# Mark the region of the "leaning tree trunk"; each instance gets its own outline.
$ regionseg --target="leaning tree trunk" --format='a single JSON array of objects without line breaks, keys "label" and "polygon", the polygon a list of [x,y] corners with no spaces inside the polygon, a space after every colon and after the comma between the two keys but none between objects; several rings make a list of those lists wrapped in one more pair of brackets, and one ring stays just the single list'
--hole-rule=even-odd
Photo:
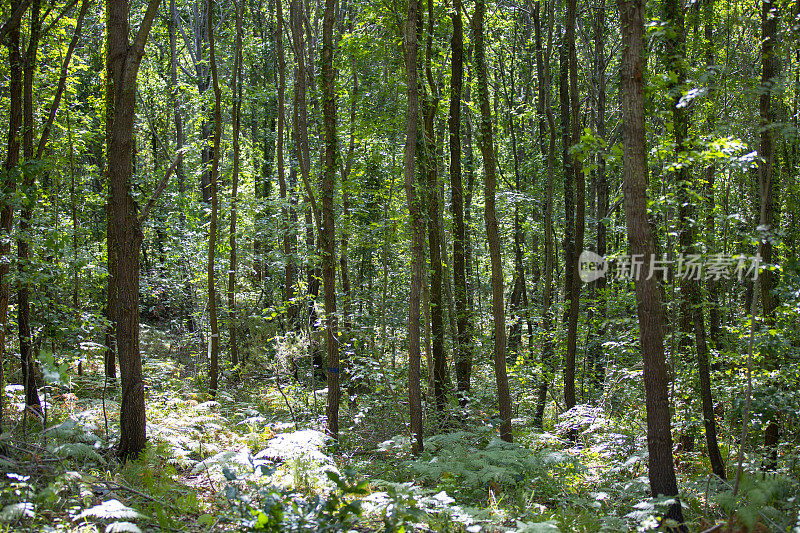
[{"label": "leaning tree trunk", "polygon": [[[618,0],[622,33],[622,57],[621,82],[623,117],[623,182],[627,230],[631,253],[648,258],[655,252],[655,241],[648,218],[647,207],[648,167],[647,169],[644,105],[644,0]],[[640,339],[644,365],[644,378],[647,430],[649,478],[652,496],[664,495],[677,498],[678,490],[673,460],[667,375],[663,341],[663,311],[657,279],[639,277],[635,282]],[[683,519],[680,502],[676,501],[668,510],[667,517],[682,523]]]},{"label": "leaning tree trunk", "polygon": [[493,141],[492,120],[489,99],[484,30],[485,0],[477,0],[474,17],[475,61],[478,80],[478,98],[481,112],[480,145],[484,163],[484,186],[485,208],[484,213],[491,264],[492,294],[492,307],[494,327],[494,362],[501,422],[500,434],[502,439],[508,442],[512,442],[511,415],[511,402],[506,367],[506,336],[502,264],[497,217],[495,211],[496,165]]}]

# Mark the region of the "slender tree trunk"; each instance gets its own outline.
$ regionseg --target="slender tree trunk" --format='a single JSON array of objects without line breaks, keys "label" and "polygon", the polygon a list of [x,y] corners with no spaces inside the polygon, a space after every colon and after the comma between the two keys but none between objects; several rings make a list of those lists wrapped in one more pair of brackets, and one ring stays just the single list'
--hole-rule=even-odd
[{"label": "slender tree trunk", "polygon": [[451,207],[454,228],[453,243],[453,274],[457,328],[455,365],[458,399],[461,406],[466,406],[468,393],[470,389],[470,377],[473,353],[471,334],[471,316],[467,292],[467,273],[465,264],[466,232],[464,217],[464,194],[462,181],[460,132],[461,122],[461,95],[463,88],[463,27],[460,0],[454,0],[454,7],[451,13],[453,32],[451,43],[451,65],[452,69],[449,120],[450,173],[451,181]]},{"label": "slender tree trunk", "polygon": [[[623,181],[627,230],[631,254],[648,259],[655,251],[655,241],[648,218],[647,207],[648,170],[647,166],[644,107],[644,0],[618,0],[622,33],[622,57],[621,84],[623,115]],[[673,461],[667,376],[663,342],[663,311],[657,279],[641,277],[635,280],[641,348],[644,362],[644,377],[647,429],[649,478],[652,495],[678,496],[678,490]],[[683,523],[680,501],[670,506],[667,517]]]},{"label": "slender tree trunk", "polygon": [[476,0],[475,13],[473,17],[475,48],[475,61],[478,79],[478,97],[481,113],[480,143],[484,164],[484,188],[485,208],[484,213],[491,264],[492,294],[492,308],[494,327],[494,362],[501,422],[500,434],[502,439],[508,442],[512,442],[511,415],[511,401],[506,370],[506,336],[502,263],[497,219],[495,209],[496,165],[493,141],[492,120],[489,102],[487,68],[485,54],[484,20],[485,12],[485,0]]},{"label": "slender tree trunk", "polygon": [[326,320],[327,382],[328,389],[327,412],[328,434],[338,441],[338,416],[340,397],[340,388],[339,343],[336,333],[337,322],[336,318],[335,253],[336,236],[334,222],[335,168],[337,150],[336,127],[336,73],[333,66],[333,55],[334,51],[333,34],[335,18],[335,0],[325,0],[325,6],[323,22],[323,47],[321,56],[323,112],[325,143],[322,184],[322,206],[323,230],[321,235],[322,245],[322,271]]},{"label": "slender tree trunk", "polygon": [[[36,192],[35,187],[35,172],[30,169],[23,173],[21,184],[22,193],[29,200],[23,204],[20,214],[17,243],[18,253],[18,269],[20,278],[17,294],[17,315],[22,377],[25,396],[25,405],[42,412],[37,390],[38,386],[35,373],[30,325],[29,283],[27,279],[30,256],[29,232]],[[40,14],[41,0],[33,0],[31,7],[30,32],[23,65],[23,124],[22,141],[23,157],[27,165],[35,161],[34,139],[33,81],[37,65],[37,56],[41,25]]]},{"label": "slender tree trunk", "polygon": [[232,119],[233,125],[232,139],[233,149],[233,165],[231,183],[231,198],[230,233],[229,237],[230,253],[228,276],[228,318],[231,362],[233,366],[238,365],[239,361],[237,334],[237,326],[238,322],[235,299],[236,293],[237,247],[236,234],[240,147],[239,136],[241,128],[242,70],[242,21],[244,5],[237,0],[235,4],[236,27],[234,68],[232,85],[233,99]]},{"label": "slender tree trunk", "polygon": [[441,247],[440,240],[438,191],[439,181],[436,149],[435,120],[440,99],[439,90],[433,78],[431,65],[433,26],[434,21],[433,0],[427,0],[428,9],[426,39],[425,70],[430,96],[423,99],[422,107],[424,111],[425,139],[424,147],[427,182],[426,190],[427,210],[427,223],[430,265],[431,271],[429,285],[430,308],[431,356],[433,367],[429,369],[432,373],[435,406],[438,412],[443,412],[446,405],[446,380],[447,368],[444,350],[444,328],[443,319],[444,305],[442,280],[443,276]]},{"label": "slender tree trunk", "polygon": [[[550,99],[550,76],[549,65],[545,65],[543,69],[544,79],[540,89],[539,99],[542,100],[549,132],[549,143],[546,151],[547,169],[546,200],[544,217],[545,247],[545,266],[544,281],[542,293],[542,321],[544,333],[544,338],[542,342],[542,374],[539,385],[534,422],[536,427],[543,429],[544,413],[549,382],[555,377],[555,352],[552,334],[554,314],[553,309],[553,272],[556,260],[553,223],[554,179],[556,136],[555,119]],[[548,56],[552,46],[551,38],[548,38]]]},{"label": "slender tree trunk", "polygon": [[[759,164],[759,178],[760,194],[762,198],[760,220],[771,234],[778,228],[776,197],[779,183],[773,170],[774,162],[774,132],[775,112],[771,97],[780,69],[780,59],[775,48],[779,18],[779,5],[770,0],[762,0],[762,25],[761,55],[762,65],[762,72],[759,105],[760,127]],[[777,274],[773,271],[764,269],[761,273],[761,295],[764,320],[767,325],[774,325],[778,303],[777,296],[773,293],[778,283]],[[769,421],[765,429],[764,442],[768,457],[763,466],[765,470],[774,470],[777,466],[777,448],[780,432],[779,415],[774,415]],[[775,260],[771,239],[763,238],[760,243],[759,250],[762,262],[770,266]],[[774,353],[767,353],[766,365],[771,369],[779,367],[778,359]]]},{"label": "slender tree trunk", "polygon": [[[597,99],[596,121],[595,126],[598,137],[605,140],[607,136],[606,129],[606,65],[604,40],[605,36],[605,0],[600,0],[595,16],[595,67]],[[605,334],[606,308],[606,296],[607,280],[605,276],[601,276],[595,283],[597,318],[598,326],[594,333],[598,336],[591,345],[590,360],[590,367],[593,383],[596,389],[602,391],[605,372],[605,362],[603,358],[602,341]],[[597,158],[597,189],[596,244],[597,254],[604,258],[607,252],[607,232],[605,219],[609,216],[609,185],[605,164],[605,158],[601,156]]]},{"label": "slender tree trunk", "polygon": [[[578,318],[580,303],[581,284],[578,277],[578,259],[583,247],[585,224],[585,177],[577,156],[571,155],[571,174],[575,184],[574,241],[569,262],[565,263],[565,269],[571,275],[569,306],[569,316],[567,336],[567,350],[565,364],[565,406],[568,410],[576,404],[575,378],[578,326]],[[577,0],[568,0],[565,30],[565,35],[568,46],[569,64],[569,96],[571,120],[570,147],[579,141],[579,102],[577,72],[576,37],[576,14]]]},{"label": "slender tree trunk", "polygon": [[420,302],[423,268],[424,223],[415,170],[419,114],[419,91],[417,71],[418,40],[422,29],[419,20],[419,0],[409,0],[405,28],[405,66],[407,81],[407,92],[408,104],[406,116],[406,136],[404,152],[404,180],[412,234],[411,245],[411,281],[409,299],[409,353],[408,387],[412,449],[413,455],[419,455],[423,450],[423,436],[420,379]]},{"label": "slender tree trunk", "polygon": [[[564,274],[564,307],[562,321],[568,332],[567,344],[569,345],[570,322],[571,310],[574,306],[572,287],[574,283],[575,270],[571,267],[575,262],[575,199],[572,163],[569,151],[571,145],[569,75],[569,52],[566,35],[562,33],[559,58],[559,96],[560,118],[562,145],[562,167],[565,223],[563,249],[565,269]],[[567,359],[575,352],[570,352],[568,347],[568,352],[563,365],[564,393],[567,409],[571,408],[575,403],[574,379],[575,367],[573,358],[571,362]]]},{"label": "slender tree trunk", "polygon": [[285,269],[284,298],[287,308],[286,317],[287,329],[297,331],[299,324],[297,313],[297,307],[292,301],[294,297],[294,284],[295,268],[292,256],[293,250],[290,213],[291,207],[291,201],[285,177],[284,146],[285,101],[286,79],[286,62],[283,43],[283,28],[286,24],[283,18],[282,1],[276,1],[277,22],[274,36],[276,43],[278,63],[277,128],[277,142],[276,153],[279,190],[282,203],[282,220],[283,250],[285,261]]},{"label": "slender tree trunk", "polygon": [[[5,176],[2,184],[5,195],[10,196],[15,192],[20,172],[20,139],[19,134],[23,120],[22,97],[22,59],[20,49],[20,26],[19,21],[8,30],[6,45],[8,49],[9,65],[9,93],[7,151],[5,165]],[[10,286],[8,278],[10,271],[11,235],[13,227],[13,206],[5,200],[0,208],[0,254],[3,259],[0,263],[0,390],[5,386],[3,367],[5,360],[6,337],[5,339],[10,291]],[[4,394],[0,394],[0,431],[2,433],[3,407]],[[12,12],[16,12],[21,6],[21,0],[12,0],[11,7]]]},{"label": "slender tree trunk", "polygon": [[109,134],[108,151],[110,223],[114,237],[112,243],[116,253],[116,301],[112,312],[116,322],[116,341],[122,377],[122,396],[120,410],[120,442],[118,454],[122,459],[135,458],[144,449],[146,441],[145,409],[141,357],[139,349],[139,252],[142,240],[141,224],[138,218],[136,204],[131,194],[133,132],[136,95],[136,80],[146,41],[159,5],[159,0],[150,0],[142,22],[132,43],[128,40],[129,24],[129,6],[127,0],[107,0],[107,68],[110,73],[107,98],[114,103],[111,116],[107,117]]},{"label": "slender tree trunk", "polygon": [[213,398],[218,390],[219,364],[218,360],[219,348],[219,330],[217,312],[217,298],[215,274],[216,245],[218,218],[218,180],[222,123],[221,122],[221,91],[218,78],[216,60],[213,16],[214,0],[207,0],[207,10],[206,19],[208,24],[209,58],[214,98],[214,121],[213,144],[209,190],[211,205],[208,245],[207,278],[208,296],[208,308],[210,328],[209,355],[210,392]]}]

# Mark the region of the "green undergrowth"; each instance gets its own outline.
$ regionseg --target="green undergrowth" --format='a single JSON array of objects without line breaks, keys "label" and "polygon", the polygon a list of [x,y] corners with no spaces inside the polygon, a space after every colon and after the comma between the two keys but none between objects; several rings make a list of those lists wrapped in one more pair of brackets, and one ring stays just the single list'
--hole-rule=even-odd
[{"label": "green undergrowth", "polygon": [[[0,438],[0,531],[80,531],[84,532],[149,531],[505,531],[538,532],[651,531],[663,527],[660,520],[669,502],[650,498],[647,474],[647,447],[642,414],[614,403],[621,397],[637,394],[637,372],[620,375],[614,397],[595,405],[581,405],[559,416],[548,410],[548,433],[534,429],[527,419],[514,420],[514,444],[499,440],[497,421],[490,418],[490,392],[478,381],[471,407],[451,410],[450,417],[426,419],[425,452],[412,457],[402,409],[403,373],[364,371],[366,387],[354,392],[343,403],[340,417],[344,430],[337,446],[324,433],[325,390],[308,379],[294,382],[283,367],[270,367],[257,357],[227,377],[223,391],[213,399],[205,392],[196,359],[176,356],[175,339],[154,329],[144,334],[148,447],[138,460],[120,465],[113,454],[118,430],[119,388],[102,382],[97,362],[87,361],[84,375],[53,381],[46,390],[47,420],[42,423],[20,414],[21,390],[9,386],[5,392],[13,427]],[[761,477],[758,455],[745,456],[746,472],[736,499],[728,483],[708,476],[709,468],[700,452],[681,454],[678,471],[684,515],[693,531],[724,521],[734,510],[739,524],[800,533],[798,506],[800,487],[789,471]]]}]

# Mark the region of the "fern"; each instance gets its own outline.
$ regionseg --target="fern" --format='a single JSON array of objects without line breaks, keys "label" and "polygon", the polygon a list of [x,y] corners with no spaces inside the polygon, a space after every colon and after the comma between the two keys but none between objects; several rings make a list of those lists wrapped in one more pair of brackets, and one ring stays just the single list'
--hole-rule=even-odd
[{"label": "fern", "polygon": [[21,503],[16,503],[5,506],[0,513],[0,522],[8,523],[17,521],[23,518],[32,518],[34,515],[34,508],[32,503],[28,502],[23,502]]},{"label": "fern", "polygon": [[82,511],[75,519],[76,521],[82,519],[89,518],[95,518],[105,520],[131,520],[139,518],[146,518],[146,516],[131,508],[123,504],[119,500],[113,499],[101,504]]},{"label": "fern", "polygon": [[109,524],[105,529],[105,533],[142,533],[142,530],[135,524],[131,522],[123,521],[119,521]]},{"label": "fern", "polygon": [[55,447],[52,452],[58,456],[80,460],[90,460],[99,463],[104,464],[106,463],[105,459],[101,456],[90,446],[84,443],[67,443]]}]

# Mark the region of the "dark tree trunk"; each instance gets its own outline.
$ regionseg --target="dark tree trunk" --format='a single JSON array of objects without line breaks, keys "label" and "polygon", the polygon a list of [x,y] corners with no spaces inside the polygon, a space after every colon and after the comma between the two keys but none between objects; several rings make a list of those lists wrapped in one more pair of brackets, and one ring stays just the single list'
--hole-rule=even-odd
[{"label": "dark tree trunk", "polygon": [[110,197],[110,223],[114,237],[112,243],[116,256],[116,303],[112,312],[116,322],[116,342],[122,381],[122,396],[120,410],[120,441],[118,453],[122,459],[135,458],[145,448],[146,436],[144,390],[139,342],[139,252],[142,240],[141,226],[131,192],[133,134],[136,94],[136,80],[146,41],[159,5],[159,0],[151,0],[133,43],[129,43],[129,6],[127,0],[107,0],[107,68],[110,74],[107,98],[114,103],[112,113],[108,118],[108,166]]},{"label": "dark tree trunk", "polygon": [[336,75],[333,65],[333,54],[334,50],[333,35],[335,16],[335,0],[325,0],[325,6],[323,22],[323,47],[321,56],[323,111],[325,142],[323,162],[322,193],[322,271],[326,320],[327,380],[328,391],[326,415],[327,413],[328,434],[337,441],[339,435],[338,416],[340,397],[340,387],[339,342],[337,338],[335,268],[335,246],[336,236],[334,222],[335,169],[337,147],[336,130]]},{"label": "dark tree trunk", "polygon": [[460,404],[463,408],[467,402],[466,394],[470,391],[470,377],[473,352],[471,334],[471,316],[467,293],[467,274],[465,262],[466,232],[464,217],[464,194],[462,181],[460,132],[461,120],[461,95],[463,87],[463,29],[460,0],[454,0],[454,8],[451,14],[453,33],[451,42],[452,70],[449,118],[449,131],[451,194],[452,198],[451,207],[454,227],[453,244],[453,273],[457,329],[455,366],[458,398]]},{"label": "dark tree trunk", "polygon": [[210,327],[209,356],[210,394],[215,397],[218,390],[219,364],[218,358],[219,350],[219,330],[217,312],[217,298],[215,274],[216,245],[218,218],[218,179],[222,123],[221,114],[221,91],[218,78],[216,60],[213,18],[214,0],[207,0],[207,11],[206,18],[208,25],[209,57],[213,91],[214,95],[214,122],[213,145],[209,190],[211,205],[208,245],[207,278],[208,296],[208,308]]},{"label": "dark tree trunk", "polygon": [[[559,100],[562,146],[562,168],[565,222],[563,248],[565,269],[564,274],[564,307],[562,321],[568,331],[567,345],[569,340],[571,310],[575,305],[572,288],[575,283],[575,271],[572,267],[575,263],[575,199],[572,160],[569,151],[571,144],[571,123],[569,80],[569,49],[565,33],[561,38],[559,60]],[[575,372],[574,352],[569,352],[569,348],[563,365],[564,394],[567,410],[575,405],[575,392],[574,388]],[[574,356],[571,363],[568,359],[570,355]]]},{"label": "dark tree trunk", "polygon": [[[548,385],[555,376],[555,357],[552,333],[554,313],[552,308],[553,304],[553,272],[556,260],[553,221],[554,177],[556,138],[555,118],[549,96],[550,92],[550,75],[549,66],[545,66],[543,70],[545,79],[540,88],[543,92],[539,93],[539,99],[543,100],[549,134],[549,142],[546,154],[547,168],[546,200],[544,217],[545,247],[545,266],[544,281],[542,293],[542,322],[544,333],[544,338],[542,342],[542,373],[538,390],[534,424],[537,428],[543,428],[544,410],[545,410]],[[551,48],[552,42],[548,42],[548,52]]]},{"label": "dark tree trunk", "polygon": [[236,291],[237,249],[236,235],[240,147],[239,136],[241,128],[242,70],[242,21],[244,5],[240,1],[235,2],[236,29],[232,91],[233,95],[232,121],[233,125],[232,139],[233,149],[233,165],[231,183],[230,231],[229,238],[230,252],[228,274],[228,319],[231,363],[235,367],[239,362],[239,357],[237,335],[237,325],[238,321],[235,301]]},{"label": "dark tree trunk", "polygon": [[[762,32],[761,49],[762,71],[759,104],[760,127],[759,164],[759,181],[761,200],[760,222],[772,234],[778,227],[776,198],[778,187],[778,180],[773,171],[774,159],[774,129],[775,113],[771,98],[780,70],[780,61],[776,47],[776,41],[779,18],[779,5],[769,0],[762,0]],[[763,316],[766,324],[771,326],[775,322],[778,300],[774,292],[778,282],[776,271],[766,269],[760,272],[761,293]],[[780,428],[777,413],[768,423],[765,432],[764,442],[767,449],[767,459],[764,464],[764,470],[774,470],[777,465],[777,447]],[[775,260],[772,241],[762,237],[759,248],[762,263],[770,266]],[[771,369],[779,368],[779,362],[775,354],[770,351],[766,357],[766,365]]]},{"label": "dark tree trunk", "polygon": [[404,152],[404,180],[412,234],[411,245],[411,277],[408,326],[409,330],[409,382],[408,387],[412,449],[414,455],[419,455],[423,450],[423,435],[420,378],[420,300],[423,270],[424,220],[419,196],[415,170],[419,112],[419,92],[417,68],[418,40],[422,29],[419,19],[419,0],[409,0],[405,28],[405,67],[407,79],[407,92],[408,104],[406,118],[406,136]]},{"label": "dark tree trunk", "polygon": [[[606,65],[604,40],[605,36],[605,0],[599,0],[599,5],[595,15],[595,67],[597,102],[595,129],[599,138],[606,139]],[[593,385],[598,390],[602,390],[605,372],[605,362],[603,357],[602,342],[605,333],[606,307],[606,294],[607,280],[605,276],[601,276],[595,283],[596,302],[598,327],[595,331],[596,337],[590,346],[589,361]],[[598,256],[605,257],[607,250],[606,224],[604,220],[609,214],[609,184],[605,166],[605,158],[600,155],[597,159],[597,168],[596,172],[597,186],[596,247]]]},{"label": "dark tree trunk", "polygon": [[427,178],[426,198],[427,202],[427,223],[430,265],[431,270],[429,291],[430,299],[430,317],[432,373],[435,406],[438,412],[443,412],[447,403],[446,394],[447,367],[444,349],[444,322],[443,273],[439,221],[439,199],[438,195],[439,181],[436,146],[435,119],[440,99],[439,90],[433,78],[431,63],[433,28],[434,23],[433,0],[427,0],[428,9],[426,39],[425,70],[430,96],[423,99],[425,134],[425,166]]},{"label": "dark tree trunk", "polygon": [[[30,323],[29,283],[26,279],[30,254],[29,232],[32,215],[32,208],[35,203],[35,174],[31,169],[23,173],[21,185],[22,192],[28,199],[20,209],[19,232],[17,240],[18,256],[18,269],[20,277],[17,295],[18,334],[21,360],[21,368],[25,397],[25,404],[41,413],[41,407],[37,391],[38,387],[34,365]],[[41,26],[40,14],[41,0],[33,0],[31,7],[30,32],[23,65],[23,120],[22,143],[23,155],[26,165],[35,161],[34,142],[33,82],[37,64],[37,55]]]},{"label": "dark tree trunk", "polygon": [[[574,229],[574,243],[570,243],[572,247],[569,262],[565,263],[565,271],[571,274],[569,305],[569,316],[567,336],[567,348],[565,364],[565,406],[568,410],[576,404],[575,379],[578,317],[580,302],[581,284],[578,277],[578,259],[583,247],[585,224],[585,178],[579,159],[574,154],[571,158],[571,178],[575,183],[574,223],[570,222]],[[576,33],[576,14],[577,0],[568,0],[565,35],[568,46],[570,121],[570,147],[579,142],[579,102],[577,72]]]},{"label": "dark tree trunk", "polygon": [[[5,195],[11,195],[15,192],[19,173],[20,144],[19,133],[23,121],[22,98],[22,59],[20,49],[20,33],[19,20],[8,29],[6,45],[8,49],[9,61],[9,93],[7,151],[5,165],[5,176],[2,184]],[[8,276],[10,272],[10,263],[3,260],[0,264],[0,388],[4,385],[3,365],[5,361],[6,333],[10,287]],[[10,239],[13,226],[13,206],[7,202],[3,202],[0,211],[0,231],[3,237],[0,241],[0,256],[10,257],[11,248]],[[3,408],[4,394],[0,394],[0,433],[2,432]],[[12,12],[17,12],[23,3],[19,0],[12,0],[11,7]]]},{"label": "dark tree trunk", "polygon": [[[621,84],[623,115],[623,183],[628,236],[631,254],[638,254],[646,258],[655,252],[655,242],[647,214],[648,171],[646,157],[644,102],[644,0],[618,0],[622,33],[622,55]],[[641,347],[644,364],[644,377],[647,429],[649,478],[652,495],[678,496],[678,490],[673,460],[667,380],[663,341],[663,311],[657,279],[641,277],[635,281]],[[671,505],[667,517],[682,523],[683,519],[680,502]]]},{"label": "dark tree trunk", "polygon": [[297,331],[299,327],[299,322],[297,314],[297,307],[292,301],[294,297],[294,286],[295,268],[292,256],[294,250],[290,216],[291,202],[285,177],[284,146],[285,100],[286,76],[286,62],[283,43],[283,28],[285,24],[282,9],[282,2],[276,1],[277,22],[274,37],[276,42],[278,65],[277,123],[276,155],[279,190],[282,203],[282,219],[283,251],[285,260],[284,287],[284,300],[287,306],[286,319],[287,330]]},{"label": "dark tree trunk", "polygon": [[489,101],[487,68],[485,54],[484,20],[485,14],[485,0],[477,0],[473,19],[475,46],[475,62],[478,80],[478,100],[481,112],[480,145],[484,163],[484,188],[485,208],[484,213],[491,264],[492,294],[492,308],[494,331],[494,362],[501,422],[500,433],[502,439],[508,442],[512,442],[511,415],[511,402],[506,367],[506,335],[502,264],[497,217],[495,211],[496,165],[493,141],[492,119]]}]

